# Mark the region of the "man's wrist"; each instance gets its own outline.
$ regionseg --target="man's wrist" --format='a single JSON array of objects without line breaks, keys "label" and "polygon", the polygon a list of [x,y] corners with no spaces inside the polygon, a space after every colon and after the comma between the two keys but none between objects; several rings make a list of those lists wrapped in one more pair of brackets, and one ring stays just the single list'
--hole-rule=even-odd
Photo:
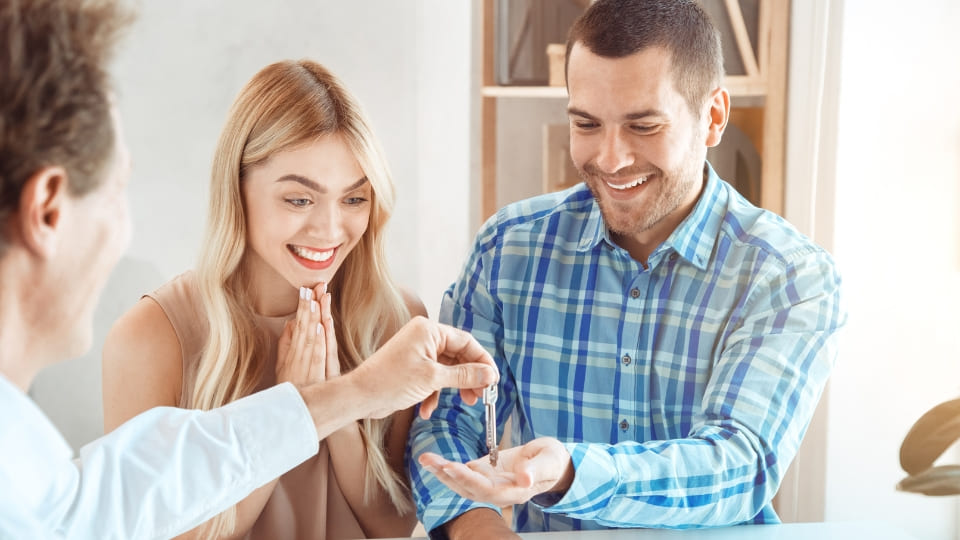
[{"label": "man's wrist", "polygon": [[558,500],[564,496],[571,486],[575,477],[575,471],[572,458],[567,454],[568,458],[562,475],[554,485],[548,492],[555,495],[559,495]]},{"label": "man's wrist", "polygon": [[298,389],[313,419],[319,439],[323,439],[338,430],[360,419],[368,417],[373,409],[372,400],[365,394],[369,393],[350,374],[305,386]]},{"label": "man's wrist", "polygon": [[562,500],[566,495],[572,485],[576,474],[572,459],[569,455],[568,451],[564,447],[564,453],[567,457],[565,468],[562,474],[551,488],[532,497],[531,502],[545,508],[553,506]]}]

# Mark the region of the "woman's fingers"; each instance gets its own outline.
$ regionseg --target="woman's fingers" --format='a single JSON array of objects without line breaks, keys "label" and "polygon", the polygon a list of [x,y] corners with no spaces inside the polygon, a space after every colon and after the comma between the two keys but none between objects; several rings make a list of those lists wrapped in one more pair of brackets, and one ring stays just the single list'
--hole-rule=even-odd
[{"label": "woman's fingers", "polygon": [[[314,340],[312,346],[308,352],[309,356],[308,360],[309,370],[313,378],[317,380],[323,380],[326,378],[325,373],[327,354],[327,340],[325,330],[318,314],[316,319],[311,321],[312,329],[314,333]],[[321,311],[317,306],[317,312]]]},{"label": "woman's fingers", "polygon": [[301,297],[296,316],[296,327],[294,333],[292,361],[297,373],[302,377],[307,377],[309,364],[309,354],[306,352],[315,340],[315,334],[309,331],[310,321],[310,309],[313,302],[311,289],[301,288]]},{"label": "woman's fingers", "polygon": [[275,367],[275,371],[277,375],[278,381],[282,382],[286,380],[287,374],[287,363],[293,333],[294,323],[291,319],[285,322],[280,338],[279,337],[278,343],[277,362]]},{"label": "woman's fingers", "polygon": [[[340,369],[338,355],[338,350],[334,325],[334,320],[332,316],[332,297],[330,293],[325,292],[321,295],[320,306],[320,312],[321,322],[325,344],[324,370],[327,378],[337,377],[340,373]],[[326,289],[325,284],[322,284],[324,292]]]}]

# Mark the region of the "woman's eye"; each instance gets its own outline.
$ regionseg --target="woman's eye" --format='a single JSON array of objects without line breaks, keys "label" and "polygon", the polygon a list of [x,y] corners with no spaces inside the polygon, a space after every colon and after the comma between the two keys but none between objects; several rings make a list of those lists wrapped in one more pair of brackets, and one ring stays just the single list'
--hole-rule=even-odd
[{"label": "woman's eye", "polygon": [[655,128],[655,126],[643,125],[632,125],[631,129],[639,133],[647,133],[653,131]]},{"label": "woman's eye", "polygon": [[360,205],[368,201],[367,199],[362,197],[349,197],[344,200],[347,205],[356,206]]},{"label": "woman's eye", "polygon": [[596,123],[588,122],[573,122],[574,126],[578,129],[591,129],[596,127],[597,125]]},{"label": "woman's eye", "polygon": [[288,198],[284,200],[289,204],[290,204],[296,207],[305,207],[311,204],[311,200],[304,198]]}]

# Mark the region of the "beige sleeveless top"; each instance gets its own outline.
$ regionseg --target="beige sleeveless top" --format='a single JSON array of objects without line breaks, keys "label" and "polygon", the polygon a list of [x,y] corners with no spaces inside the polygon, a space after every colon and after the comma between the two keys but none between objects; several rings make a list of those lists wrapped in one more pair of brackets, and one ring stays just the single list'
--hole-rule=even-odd
[{"label": "beige sleeveless top", "polygon": [[[331,540],[365,538],[363,531],[344,497],[338,482],[363,482],[362,478],[337,478],[334,473],[328,449],[324,441],[320,441],[319,453],[282,476],[246,539],[291,539]],[[193,391],[199,359],[209,328],[192,272],[186,272],[147,295],[160,305],[173,327],[180,342],[182,357],[182,389],[179,406],[185,408],[188,397]],[[276,343],[286,319],[292,318],[292,314],[286,317],[260,317],[258,321],[272,339],[264,375],[257,389],[265,389],[275,384]]]}]

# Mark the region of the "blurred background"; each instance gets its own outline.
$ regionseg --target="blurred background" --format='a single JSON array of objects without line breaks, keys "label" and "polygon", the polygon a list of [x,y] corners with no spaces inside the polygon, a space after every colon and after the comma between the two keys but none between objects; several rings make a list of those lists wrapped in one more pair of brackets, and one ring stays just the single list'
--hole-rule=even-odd
[{"label": "blurred background", "polygon": [[[489,50],[489,0],[277,0],[132,1],[140,16],[122,44],[113,71],[134,168],[129,191],[134,229],[132,245],[113,275],[97,312],[95,348],[86,356],[54,366],[40,376],[30,391],[76,449],[102,433],[100,345],[112,322],[146,292],[194,265],[205,221],[212,152],[230,104],[242,85],[261,67],[279,59],[309,57],[335,71],[366,108],[392,168],[399,198],[389,234],[388,253],[396,279],[419,294],[435,319],[443,290],[455,279],[486,211],[482,203],[493,177],[495,195],[486,208],[540,193],[563,172],[563,133],[544,127],[566,123],[564,89],[548,89],[534,98],[486,88],[483,66]],[[777,502],[784,519],[795,521],[878,521],[896,525],[922,539],[960,539],[960,497],[935,498],[896,492],[894,486],[904,475],[898,463],[899,443],[914,421],[935,404],[960,396],[960,136],[959,3],[954,0],[926,0],[914,3],[884,0],[770,0],[786,7],[787,21],[784,99],[781,191],[769,205],[833,253],[841,266],[849,315],[838,364],[796,464]],[[758,171],[749,161],[770,151],[751,147],[749,125],[738,125],[729,138],[742,146],[741,170]],[[505,71],[496,86],[547,84]],[[492,128],[495,142],[495,173],[488,173],[490,153],[480,152]],[[745,19],[766,0],[740,0]],[[954,445],[939,463],[960,463],[960,450]],[[515,10],[522,23],[523,0],[496,0]],[[574,0],[540,0],[557,8]]]}]

